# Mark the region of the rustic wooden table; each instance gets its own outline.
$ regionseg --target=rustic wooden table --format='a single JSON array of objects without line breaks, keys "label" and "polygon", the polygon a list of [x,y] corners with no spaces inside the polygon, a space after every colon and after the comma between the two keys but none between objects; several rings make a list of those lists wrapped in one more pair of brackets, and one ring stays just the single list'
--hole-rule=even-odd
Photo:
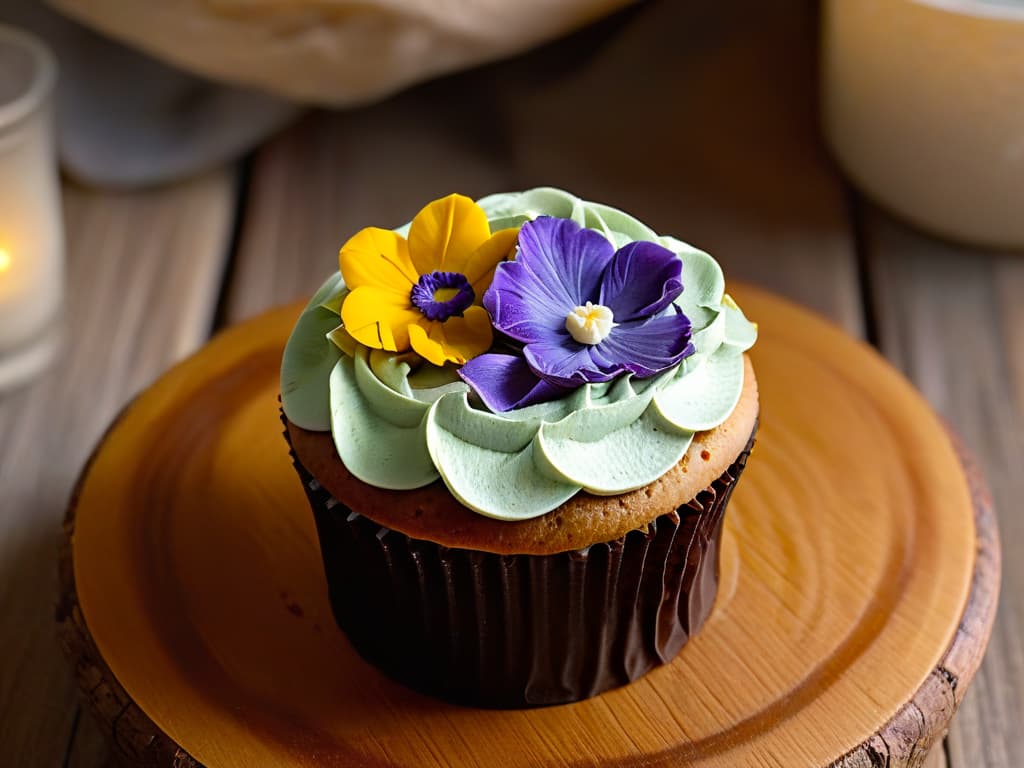
[{"label": "rustic wooden table", "polygon": [[551,183],[634,211],[659,231],[673,232],[717,255],[729,276],[757,283],[810,307],[875,345],[921,389],[939,413],[955,427],[988,473],[999,518],[1005,559],[1000,610],[988,653],[944,745],[930,756],[932,766],[1011,768],[1024,759],[1024,591],[1024,518],[1016,513],[1024,482],[1016,461],[1024,446],[1024,254],[985,252],[932,239],[877,209],[842,180],[823,146],[816,124],[816,22],[812,3],[795,3],[785,15],[763,3],[685,4],[666,1],[646,5],[522,58],[430,84],[359,112],[310,114],[236,166],[167,187],[125,195],[65,186],[69,270],[66,351],[60,362],[34,386],[0,398],[0,750],[3,765],[100,767],[108,761],[104,739],[88,716],[81,716],[72,675],[55,638],[56,562],[60,525],[74,480],[101,432],[124,403],[171,364],[199,347],[216,329],[311,292],[334,266],[337,248],[347,235],[364,224],[392,225],[407,220],[423,201],[455,190],[471,195]]}]

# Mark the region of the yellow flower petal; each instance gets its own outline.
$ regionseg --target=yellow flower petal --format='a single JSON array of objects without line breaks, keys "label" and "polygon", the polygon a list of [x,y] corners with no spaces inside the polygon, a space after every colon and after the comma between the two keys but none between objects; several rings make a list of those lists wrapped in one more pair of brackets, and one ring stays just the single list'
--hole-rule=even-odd
[{"label": "yellow flower petal", "polygon": [[440,366],[447,360],[444,349],[440,343],[429,338],[428,333],[436,325],[440,325],[440,323],[428,321],[423,317],[423,324],[409,325],[408,332],[412,349],[433,365]]},{"label": "yellow flower petal", "polygon": [[470,359],[487,351],[492,343],[492,330],[489,316],[482,307],[474,306],[467,309],[463,317],[452,317],[443,322],[431,322],[421,317],[421,322],[409,326],[408,333],[412,349],[434,365],[443,365],[446,361],[462,365]]},{"label": "yellow flower petal", "polygon": [[465,266],[472,255],[491,235],[486,213],[469,198],[455,193],[444,198],[432,202],[422,209],[412,221],[409,233],[409,251],[413,264],[420,275],[437,270],[464,273]]},{"label": "yellow flower petal", "polygon": [[495,233],[474,252],[466,264],[463,273],[473,288],[475,295],[475,304],[481,304],[484,293],[492,282],[496,265],[510,256],[518,239],[519,228],[515,227],[501,230]]},{"label": "yellow flower petal", "polygon": [[419,276],[410,259],[408,242],[395,232],[374,227],[369,227],[362,230],[347,241],[339,252],[339,263],[343,278],[349,289],[355,289],[364,286],[372,286],[391,291],[404,293],[407,298],[413,284],[417,282]]},{"label": "yellow flower petal", "polygon": [[408,326],[423,319],[422,313],[409,303],[408,294],[403,297],[391,290],[365,285],[354,289],[346,298],[341,309],[341,316],[344,328],[355,340],[369,347],[397,352],[407,351],[410,347]]}]

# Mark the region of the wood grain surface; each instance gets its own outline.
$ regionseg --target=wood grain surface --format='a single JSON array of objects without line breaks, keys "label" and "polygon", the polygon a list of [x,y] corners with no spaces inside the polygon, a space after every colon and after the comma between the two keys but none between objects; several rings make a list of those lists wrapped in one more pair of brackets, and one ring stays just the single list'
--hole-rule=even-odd
[{"label": "wood grain surface", "polygon": [[231,220],[232,182],[230,174],[218,173],[173,189],[132,196],[107,195],[68,186],[64,199],[68,233],[68,291],[64,350],[55,366],[30,388],[4,395],[0,401],[0,498],[0,685],[0,743],[6,764],[56,766],[63,760],[76,715],[75,684],[52,633],[54,590],[52,559],[58,539],[56,532],[68,499],[75,472],[124,401],[172,363],[200,345],[208,333]]},{"label": "wood grain surface", "polygon": [[978,661],[991,624],[998,557],[989,507],[981,494],[978,510],[982,541],[974,592],[983,597],[973,630],[948,652],[966,604],[975,555],[973,509],[966,481],[941,427],[914,392],[866,350],[821,322],[761,293],[736,287],[737,297],[762,326],[754,357],[763,394],[777,416],[762,423],[757,462],[752,461],[727,516],[720,596],[710,622],[676,661],[633,685],[569,707],[523,712],[491,712],[443,705],[393,684],[360,661],[332,627],[310,517],[276,427],[277,360],[296,310],[274,313],[238,327],[173,371],[132,405],[105,440],[85,477],[74,511],[74,581],[85,625],[72,618],[65,626],[74,634],[86,625],[117,678],[160,727],[207,766],[292,766],[316,759],[331,764],[597,764],[825,765],[865,740],[911,699],[929,727],[893,731],[918,749],[887,754],[891,765],[916,765],[952,715],[953,707],[928,695],[928,681],[945,673],[950,652]]},{"label": "wood grain surface", "polygon": [[1019,468],[1024,449],[1024,274],[1023,255],[992,252],[946,243],[910,228],[868,204],[862,207],[871,291],[880,349],[915,382],[940,414],[958,431],[989,477],[1005,551],[1002,598],[988,654],[951,730],[948,747],[951,766],[1016,766],[1024,759],[1024,628],[1024,561],[1018,555],[1024,545],[1024,518],[1019,512],[1024,483]]}]

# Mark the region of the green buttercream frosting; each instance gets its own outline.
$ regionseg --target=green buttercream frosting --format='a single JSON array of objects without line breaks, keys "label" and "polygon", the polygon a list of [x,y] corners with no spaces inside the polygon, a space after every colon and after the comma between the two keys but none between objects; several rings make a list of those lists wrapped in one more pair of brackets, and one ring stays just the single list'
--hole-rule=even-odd
[{"label": "green buttercream frosting", "polygon": [[505,520],[525,520],[551,511],[581,490],[603,495],[624,493],[650,484],[683,458],[695,433],[724,423],[740,399],[744,374],[742,353],[756,342],[756,328],[724,291],[723,271],[711,256],[675,238],[660,235],[626,213],[552,188],[539,188],[524,192],[493,195],[477,201],[487,214],[493,232],[545,215],[566,218],[603,233],[616,248],[638,239],[656,242],[675,252],[683,262],[683,292],[675,302],[691,320],[695,352],[676,367],[643,381],[626,374],[611,382],[585,385],[561,399],[499,414],[485,410],[451,365],[438,369],[410,353],[397,354],[365,348],[339,327],[339,310],[347,291],[339,273],[330,276],[300,316],[285,349],[281,374],[282,404],[288,419],[307,430],[331,431],[339,456],[351,473],[371,485],[391,489],[413,489],[441,479],[461,503],[482,515]]}]

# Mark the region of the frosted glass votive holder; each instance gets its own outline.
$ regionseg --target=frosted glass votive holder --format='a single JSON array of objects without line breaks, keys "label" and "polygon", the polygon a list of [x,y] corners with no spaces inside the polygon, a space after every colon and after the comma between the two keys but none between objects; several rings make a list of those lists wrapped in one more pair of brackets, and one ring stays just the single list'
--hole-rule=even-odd
[{"label": "frosted glass votive holder", "polygon": [[25,384],[52,361],[59,345],[61,309],[64,295],[64,238],[60,190],[55,149],[52,97],[58,69],[53,54],[39,40],[16,28],[0,25],[0,392]]}]

